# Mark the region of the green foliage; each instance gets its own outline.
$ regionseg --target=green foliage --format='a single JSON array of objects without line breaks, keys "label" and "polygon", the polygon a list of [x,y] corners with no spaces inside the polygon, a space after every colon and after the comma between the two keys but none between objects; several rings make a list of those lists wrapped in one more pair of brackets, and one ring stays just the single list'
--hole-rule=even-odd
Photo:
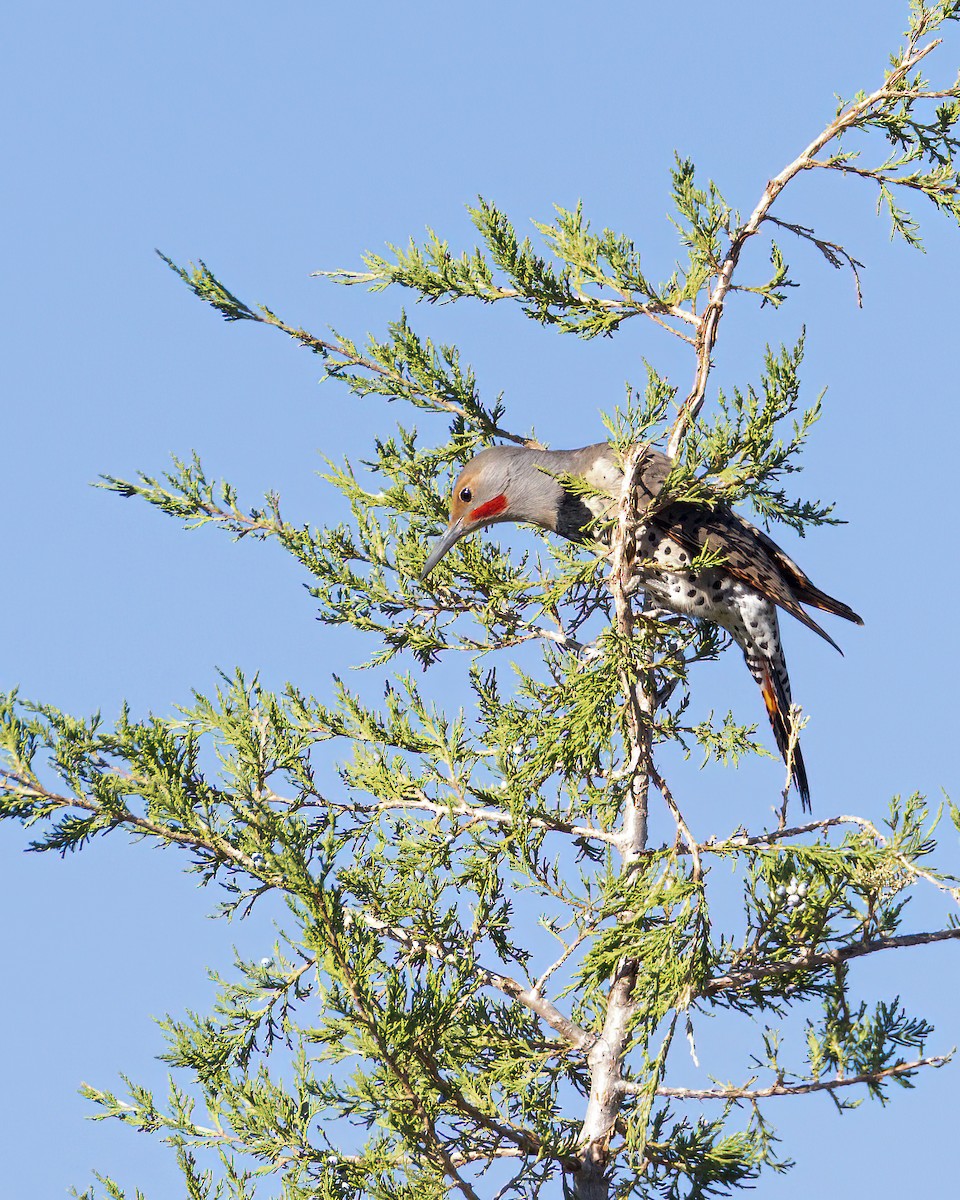
[{"label": "green foliage", "polygon": [[[712,422],[701,421],[692,429],[686,444],[685,464],[691,497],[702,503],[722,500],[732,505],[747,499],[768,526],[774,521],[791,526],[802,536],[808,527],[839,523],[831,504],[790,499],[778,484],[783,475],[802,470],[796,460],[822,411],[822,395],[792,423],[792,435],[783,441],[780,433],[782,421],[798,412],[804,340],[802,333],[792,350],[782,346],[777,356],[767,347],[759,392],[749,385],[744,392],[736,387],[731,398],[719,391],[717,397],[718,411]],[[694,469],[699,469],[700,492],[694,491]]]},{"label": "green foliage", "polygon": [[467,208],[485,246],[454,257],[447,243],[430,230],[424,248],[411,241],[407,248],[390,247],[393,262],[373,253],[363,256],[367,272],[336,271],[320,273],[349,285],[364,284],[377,291],[396,283],[412,289],[430,301],[476,298],[489,303],[506,299],[516,301],[525,314],[536,321],[588,338],[614,332],[624,320],[650,308],[667,311],[676,287],[665,287],[663,295],[642,273],[639,255],[631,241],[605,228],[600,235],[592,234],[580,203],[572,212],[558,207],[555,223],[534,223],[560,265],[555,266],[534,251],[529,238],[520,239],[508,216],[490,202],[480,197],[477,207]]},{"label": "green foliage", "polygon": [[[507,552],[492,535],[464,540],[421,582],[428,542],[446,520],[448,481],[477,450],[498,440],[536,444],[506,427],[503,397],[488,404],[458,350],[416,333],[403,313],[382,338],[319,337],[235,296],[203,263],[185,270],[161,255],[194,294],[226,318],[271,325],[322,357],[326,376],[358,397],[402,401],[447,425],[428,445],[408,426],[374,437],[369,462],[328,464],[324,479],[342,501],[343,522],[320,529],[284,519],[278,493],[247,509],[230,483],[212,479],[196,455],[162,475],[104,476],[102,487],[143,500],[192,529],[214,524],[235,537],[273,538],[306,570],[321,622],[367,634],[369,674],[354,691],[334,676],[323,699],[290,684],[278,695],[238,672],[170,717],[78,718],[11,693],[0,698],[0,815],[29,827],[34,851],[75,852],[94,837],[127,833],[182,853],[203,884],[217,884],[224,918],[264,905],[283,917],[272,956],[214,974],[213,1010],[162,1019],[170,1083],[165,1097],[125,1079],[125,1095],[84,1084],[97,1116],[158,1136],[174,1147],[188,1197],[244,1200],[267,1193],[291,1200],[429,1200],[450,1195],[554,1196],[564,1181],[586,1195],[587,1149],[600,1147],[611,1195],[673,1199],[722,1195],[786,1168],[767,1114],[778,1097],[825,1089],[841,1109],[904,1085],[946,1056],[924,1057],[933,1030],[894,999],[860,997],[855,962],[868,954],[957,937],[958,880],[929,865],[938,819],[919,796],[894,800],[884,832],[859,816],[824,820],[709,836],[693,832],[658,769],[663,746],[729,765],[765,750],[735,715],[690,719],[689,668],[719,655],[727,639],[715,628],[640,609],[630,614],[609,575],[613,512],[586,547],[544,537],[524,554]],[[651,282],[632,239],[591,225],[580,204],[536,225],[541,251],[486,199],[469,210],[482,244],[458,255],[435,233],[332,278],[378,290],[397,283],[429,301],[513,301],[528,318],[586,339],[615,333],[629,317],[645,317],[691,346],[697,381],[671,431],[679,449],[663,495],[708,506],[749,502],[764,521],[804,529],[836,522],[831,506],[783,490],[821,408],[800,401],[803,340],[765,353],[757,381],[708,396],[709,360],[726,292],[742,289],[777,307],[794,285],[779,245],[770,242],[770,278],[734,282],[743,245],[771,222],[815,244],[832,266],[860,266],[848,251],[768,212],[790,175],[814,166],[867,176],[903,238],[919,246],[916,220],[894,197],[919,193],[958,219],[956,158],[960,92],[928,87],[917,73],[925,38],[960,15],[960,2],[912,3],[908,40],[879,91],[842,106],[811,158],[781,172],[747,220],[678,156],[671,179],[683,260],[666,281]],[[761,1044],[740,1082],[673,1088],[670,1073],[707,1021],[748,1024]],[[647,382],[604,419],[616,454],[666,438],[679,387],[647,364]],[[941,895],[950,913],[934,931],[908,927],[907,890],[921,884]],[[877,166],[827,146],[855,133],[880,133],[894,148]],[[453,713],[436,704],[426,670],[443,658],[456,671],[462,705]],[[78,1200],[128,1195],[106,1175]],[[716,898],[734,877],[743,900],[737,912]],[[669,830],[661,842],[646,837],[647,814]],[[597,494],[584,480],[562,479],[572,493]],[[599,1135],[587,1137],[604,1105],[611,1117]]]},{"label": "green foliage", "polygon": [[[247,910],[273,893],[286,899],[291,927],[268,961],[236,963],[230,976],[213,975],[218,994],[211,1016],[166,1017],[167,1062],[196,1081],[190,1093],[172,1080],[165,1102],[133,1083],[124,1099],[105,1089],[85,1087],[101,1114],[164,1137],[182,1150],[213,1152],[243,1184],[227,1195],[249,1196],[264,1168],[283,1179],[284,1196],[310,1195],[342,1178],[359,1188],[344,1195],[393,1196],[411,1178],[443,1195],[441,1162],[470,1150],[478,1162],[506,1140],[527,1158],[518,1178],[536,1180],[544,1162],[571,1163],[577,1130],[577,1098],[589,1085],[579,1056],[531,1010],[511,1000],[507,977],[528,988],[559,954],[546,944],[529,947],[514,914],[536,911],[565,959],[555,990],[575,997],[573,1017],[586,1028],[603,1008],[608,980],[625,956],[641,960],[633,1034],[643,1080],[643,1047],[655,1045],[670,1012],[785,1012],[819,998],[824,1017],[806,1028],[807,1071],[789,1075],[795,1080],[884,1069],[925,1044],[930,1028],[892,1004],[851,1009],[844,957],[882,948],[901,925],[902,893],[932,849],[930,814],[917,798],[893,808],[888,836],[860,827],[839,842],[766,839],[750,845],[737,833],[701,850],[744,871],[745,928],[738,937],[712,927],[705,901],[709,869],[696,879],[689,858],[668,847],[648,852],[639,870],[621,876],[607,857],[619,781],[602,765],[609,724],[592,731],[595,758],[583,761],[591,714],[578,726],[576,694],[593,688],[524,685],[530,700],[501,701],[491,673],[473,676],[481,717],[475,731],[428,706],[410,678],[387,692],[383,709],[370,708],[340,685],[334,707],[294,691],[277,697],[238,676],[170,721],[76,722],[49,708],[19,715],[10,697],[3,704],[2,742],[8,760],[5,811],[34,826],[36,849],[75,850],[93,833],[122,828],[189,851],[195,868],[226,891],[225,911]],[[675,1121],[664,1106],[645,1123],[628,1120],[623,1162],[656,1149],[642,1194],[675,1195],[684,1176],[709,1192],[751,1179],[764,1160],[756,1128],[729,1133],[725,1120]],[[330,740],[352,747],[333,792],[321,787],[313,763],[317,746]],[[563,844],[573,838],[587,858],[603,868],[575,871]],[[584,672],[609,691],[616,683],[605,658]],[[569,731],[552,762],[544,750],[559,743],[551,721],[566,717]],[[506,745],[519,729],[526,743],[491,756],[488,744]],[[342,1159],[344,1128],[366,1130]],[[775,1058],[763,1065],[775,1080],[788,1078]],[[440,1149],[423,1148],[425,1128]]]},{"label": "green foliage", "polygon": [[[951,88],[933,89],[919,72],[899,70],[903,59],[892,59],[895,70],[888,77],[893,95],[889,102],[875,108],[853,127],[862,131],[879,130],[894,149],[879,166],[861,166],[859,152],[841,150],[825,159],[824,166],[875,180],[877,187],[877,211],[886,210],[891,220],[891,236],[900,236],[914,248],[922,248],[918,221],[896,197],[913,191],[926,198],[939,210],[960,224],[960,177],[955,159],[960,145],[956,133],[960,112],[957,81]],[[912,47],[945,23],[960,21],[960,7],[952,0],[930,4],[919,0],[911,0],[911,19],[907,37]]]}]

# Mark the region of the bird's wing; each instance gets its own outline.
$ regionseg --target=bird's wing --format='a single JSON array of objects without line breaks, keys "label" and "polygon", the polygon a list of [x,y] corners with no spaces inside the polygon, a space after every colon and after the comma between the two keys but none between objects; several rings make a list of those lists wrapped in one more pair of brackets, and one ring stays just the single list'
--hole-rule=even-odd
[{"label": "bird's wing", "polygon": [[[731,510],[721,507],[711,510],[701,506],[679,502],[667,505],[655,514],[651,522],[694,555],[704,549],[723,555],[723,569],[750,586],[814,631],[839,650],[835,642],[801,607],[801,600],[825,608],[859,622],[859,618],[844,605],[816,589],[806,576],[770,538]],[[829,601],[829,606],[818,600]]]}]

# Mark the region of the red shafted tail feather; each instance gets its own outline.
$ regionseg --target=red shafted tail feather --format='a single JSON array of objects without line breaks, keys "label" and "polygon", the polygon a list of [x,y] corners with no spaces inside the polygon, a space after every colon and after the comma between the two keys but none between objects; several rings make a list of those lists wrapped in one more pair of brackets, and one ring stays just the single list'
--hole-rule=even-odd
[{"label": "red shafted tail feather", "polygon": [[[789,761],[790,741],[790,700],[778,678],[777,674],[766,661],[761,664],[761,676],[759,680],[764,701],[777,745],[785,762]],[[798,741],[794,743],[792,758],[792,777],[800,795],[802,807],[805,811],[811,811],[810,791],[803,758]]]}]

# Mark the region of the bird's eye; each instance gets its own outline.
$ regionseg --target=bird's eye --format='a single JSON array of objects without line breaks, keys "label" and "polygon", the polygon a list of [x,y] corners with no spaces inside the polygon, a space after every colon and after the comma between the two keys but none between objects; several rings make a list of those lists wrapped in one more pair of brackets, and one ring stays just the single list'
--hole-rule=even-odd
[{"label": "bird's eye", "polygon": [[460,490],[459,499],[467,504],[472,498],[472,492],[469,487],[465,487]]}]

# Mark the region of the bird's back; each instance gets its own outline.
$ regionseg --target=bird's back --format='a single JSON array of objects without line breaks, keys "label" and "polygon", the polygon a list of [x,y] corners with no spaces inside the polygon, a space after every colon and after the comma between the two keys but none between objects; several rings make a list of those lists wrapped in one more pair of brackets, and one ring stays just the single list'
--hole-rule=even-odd
[{"label": "bird's back", "polygon": [[[661,507],[656,504],[644,528],[673,542],[692,558],[704,549],[722,556],[724,570],[788,612],[834,645],[833,639],[800,607],[805,603],[862,625],[862,619],[848,606],[818,589],[792,559],[766,534],[723,503],[713,507],[681,501],[666,501]],[[575,450],[541,452],[544,468],[554,473],[583,477],[587,483],[610,496],[607,502],[567,492],[558,514],[557,533],[576,541],[585,539],[595,518],[609,515],[622,483],[622,468],[610,444],[601,442]],[[666,454],[648,446],[640,463],[637,484],[637,510],[643,515],[658,497],[673,464]]]}]

